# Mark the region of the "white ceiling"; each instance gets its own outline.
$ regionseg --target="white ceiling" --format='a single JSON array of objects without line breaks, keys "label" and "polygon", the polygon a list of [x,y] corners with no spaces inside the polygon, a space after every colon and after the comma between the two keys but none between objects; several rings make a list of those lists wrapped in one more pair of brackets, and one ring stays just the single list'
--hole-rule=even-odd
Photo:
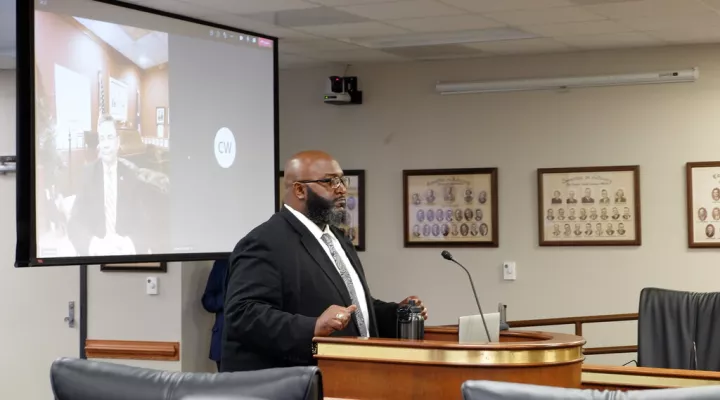
[{"label": "white ceiling", "polygon": [[[720,0],[129,0],[150,7],[280,37],[281,66],[286,68],[326,63],[398,62],[412,60],[443,59],[640,47],[720,42]],[[14,21],[6,19],[13,14],[14,0],[0,0],[0,46],[0,52],[9,43],[8,34],[14,35]]]},{"label": "white ceiling", "polygon": [[168,34],[163,32],[153,31],[135,27],[124,26],[90,19],[75,17],[75,20],[84,26],[98,37],[130,60],[140,68],[145,69],[153,67],[168,62]]}]

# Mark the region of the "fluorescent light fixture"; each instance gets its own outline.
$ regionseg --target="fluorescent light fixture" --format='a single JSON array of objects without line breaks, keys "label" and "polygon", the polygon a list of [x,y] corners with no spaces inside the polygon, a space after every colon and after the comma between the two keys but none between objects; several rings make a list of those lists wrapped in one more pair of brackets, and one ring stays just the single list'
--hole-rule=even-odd
[{"label": "fluorescent light fixture", "polygon": [[699,71],[697,67],[691,69],[629,74],[548,78],[523,79],[476,82],[437,82],[436,91],[444,95],[456,94],[521,91],[563,89],[570,88],[612,86],[670,83],[693,82],[699,77]]},{"label": "fluorescent light fixture", "polygon": [[379,49],[404,47],[459,44],[507,40],[528,39],[539,37],[537,35],[513,28],[492,28],[488,29],[453,32],[438,32],[415,34],[396,35],[384,37],[362,38],[347,39],[347,41],[366,47]]}]

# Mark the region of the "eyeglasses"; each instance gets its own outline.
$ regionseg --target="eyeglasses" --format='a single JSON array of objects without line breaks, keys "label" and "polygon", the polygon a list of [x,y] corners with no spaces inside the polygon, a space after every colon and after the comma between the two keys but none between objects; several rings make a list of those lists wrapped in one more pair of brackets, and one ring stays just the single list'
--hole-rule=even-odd
[{"label": "eyeglasses", "polygon": [[349,185],[349,178],[344,176],[342,177],[335,177],[322,179],[312,180],[301,180],[296,183],[329,183],[332,189],[336,189],[342,184],[346,189]]}]

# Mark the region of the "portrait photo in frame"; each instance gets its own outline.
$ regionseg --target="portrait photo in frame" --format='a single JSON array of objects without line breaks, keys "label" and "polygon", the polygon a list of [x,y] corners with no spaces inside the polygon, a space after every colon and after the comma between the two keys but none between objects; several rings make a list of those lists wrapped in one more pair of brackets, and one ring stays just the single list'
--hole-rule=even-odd
[{"label": "portrait photo in frame", "polygon": [[147,262],[143,263],[123,263],[101,264],[100,267],[101,271],[108,272],[163,272],[163,273],[167,272],[167,262]]},{"label": "portrait photo in frame", "polygon": [[639,165],[631,166],[614,166],[537,169],[538,188],[539,246],[641,246],[641,211]]},{"label": "portrait photo in frame", "polygon": [[161,125],[165,124],[165,113],[166,109],[163,107],[156,107],[156,125]]},{"label": "portrait photo in frame", "polygon": [[[349,179],[349,187],[347,187],[346,199],[346,223],[339,227],[343,230],[354,246],[357,251],[365,251],[365,170],[344,170],[344,176]],[[278,180],[279,196],[277,210],[281,210],[285,190],[284,187],[284,172],[280,171]]]},{"label": "portrait photo in frame", "polygon": [[720,161],[712,162],[686,162],[686,183],[688,244],[689,248],[720,248]]},{"label": "portrait photo in frame", "polygon": [[403,225],[404,247],[499,247],[498,214],[497,168],[463,168],[454,169],[403,170]]}]

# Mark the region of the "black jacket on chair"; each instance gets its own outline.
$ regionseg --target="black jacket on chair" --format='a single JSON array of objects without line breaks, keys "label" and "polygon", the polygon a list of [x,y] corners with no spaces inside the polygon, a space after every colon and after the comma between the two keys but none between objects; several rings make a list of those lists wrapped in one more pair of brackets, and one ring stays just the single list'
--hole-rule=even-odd
[{"label": "black jacket on chair", "polygon": [[[230,257],[225,299],[225,320],[221,371],[238,371],[317,364],[312,355],[312,341],[317,318],[331,305],[351,306],[351,298],[341,277],[329,256],[307,227],[286,207],[282,209],[239,241]],[[339,229],[331,228],[347,256],[360,279],[366,295],[369,318],[366,322],[371,337],[395,337],[397,303],[388,303],[372,298],[361,263],[352,244]],[[343,331],[335,332],[334,336],[360,336],[356,323],[350,323]]]}]

